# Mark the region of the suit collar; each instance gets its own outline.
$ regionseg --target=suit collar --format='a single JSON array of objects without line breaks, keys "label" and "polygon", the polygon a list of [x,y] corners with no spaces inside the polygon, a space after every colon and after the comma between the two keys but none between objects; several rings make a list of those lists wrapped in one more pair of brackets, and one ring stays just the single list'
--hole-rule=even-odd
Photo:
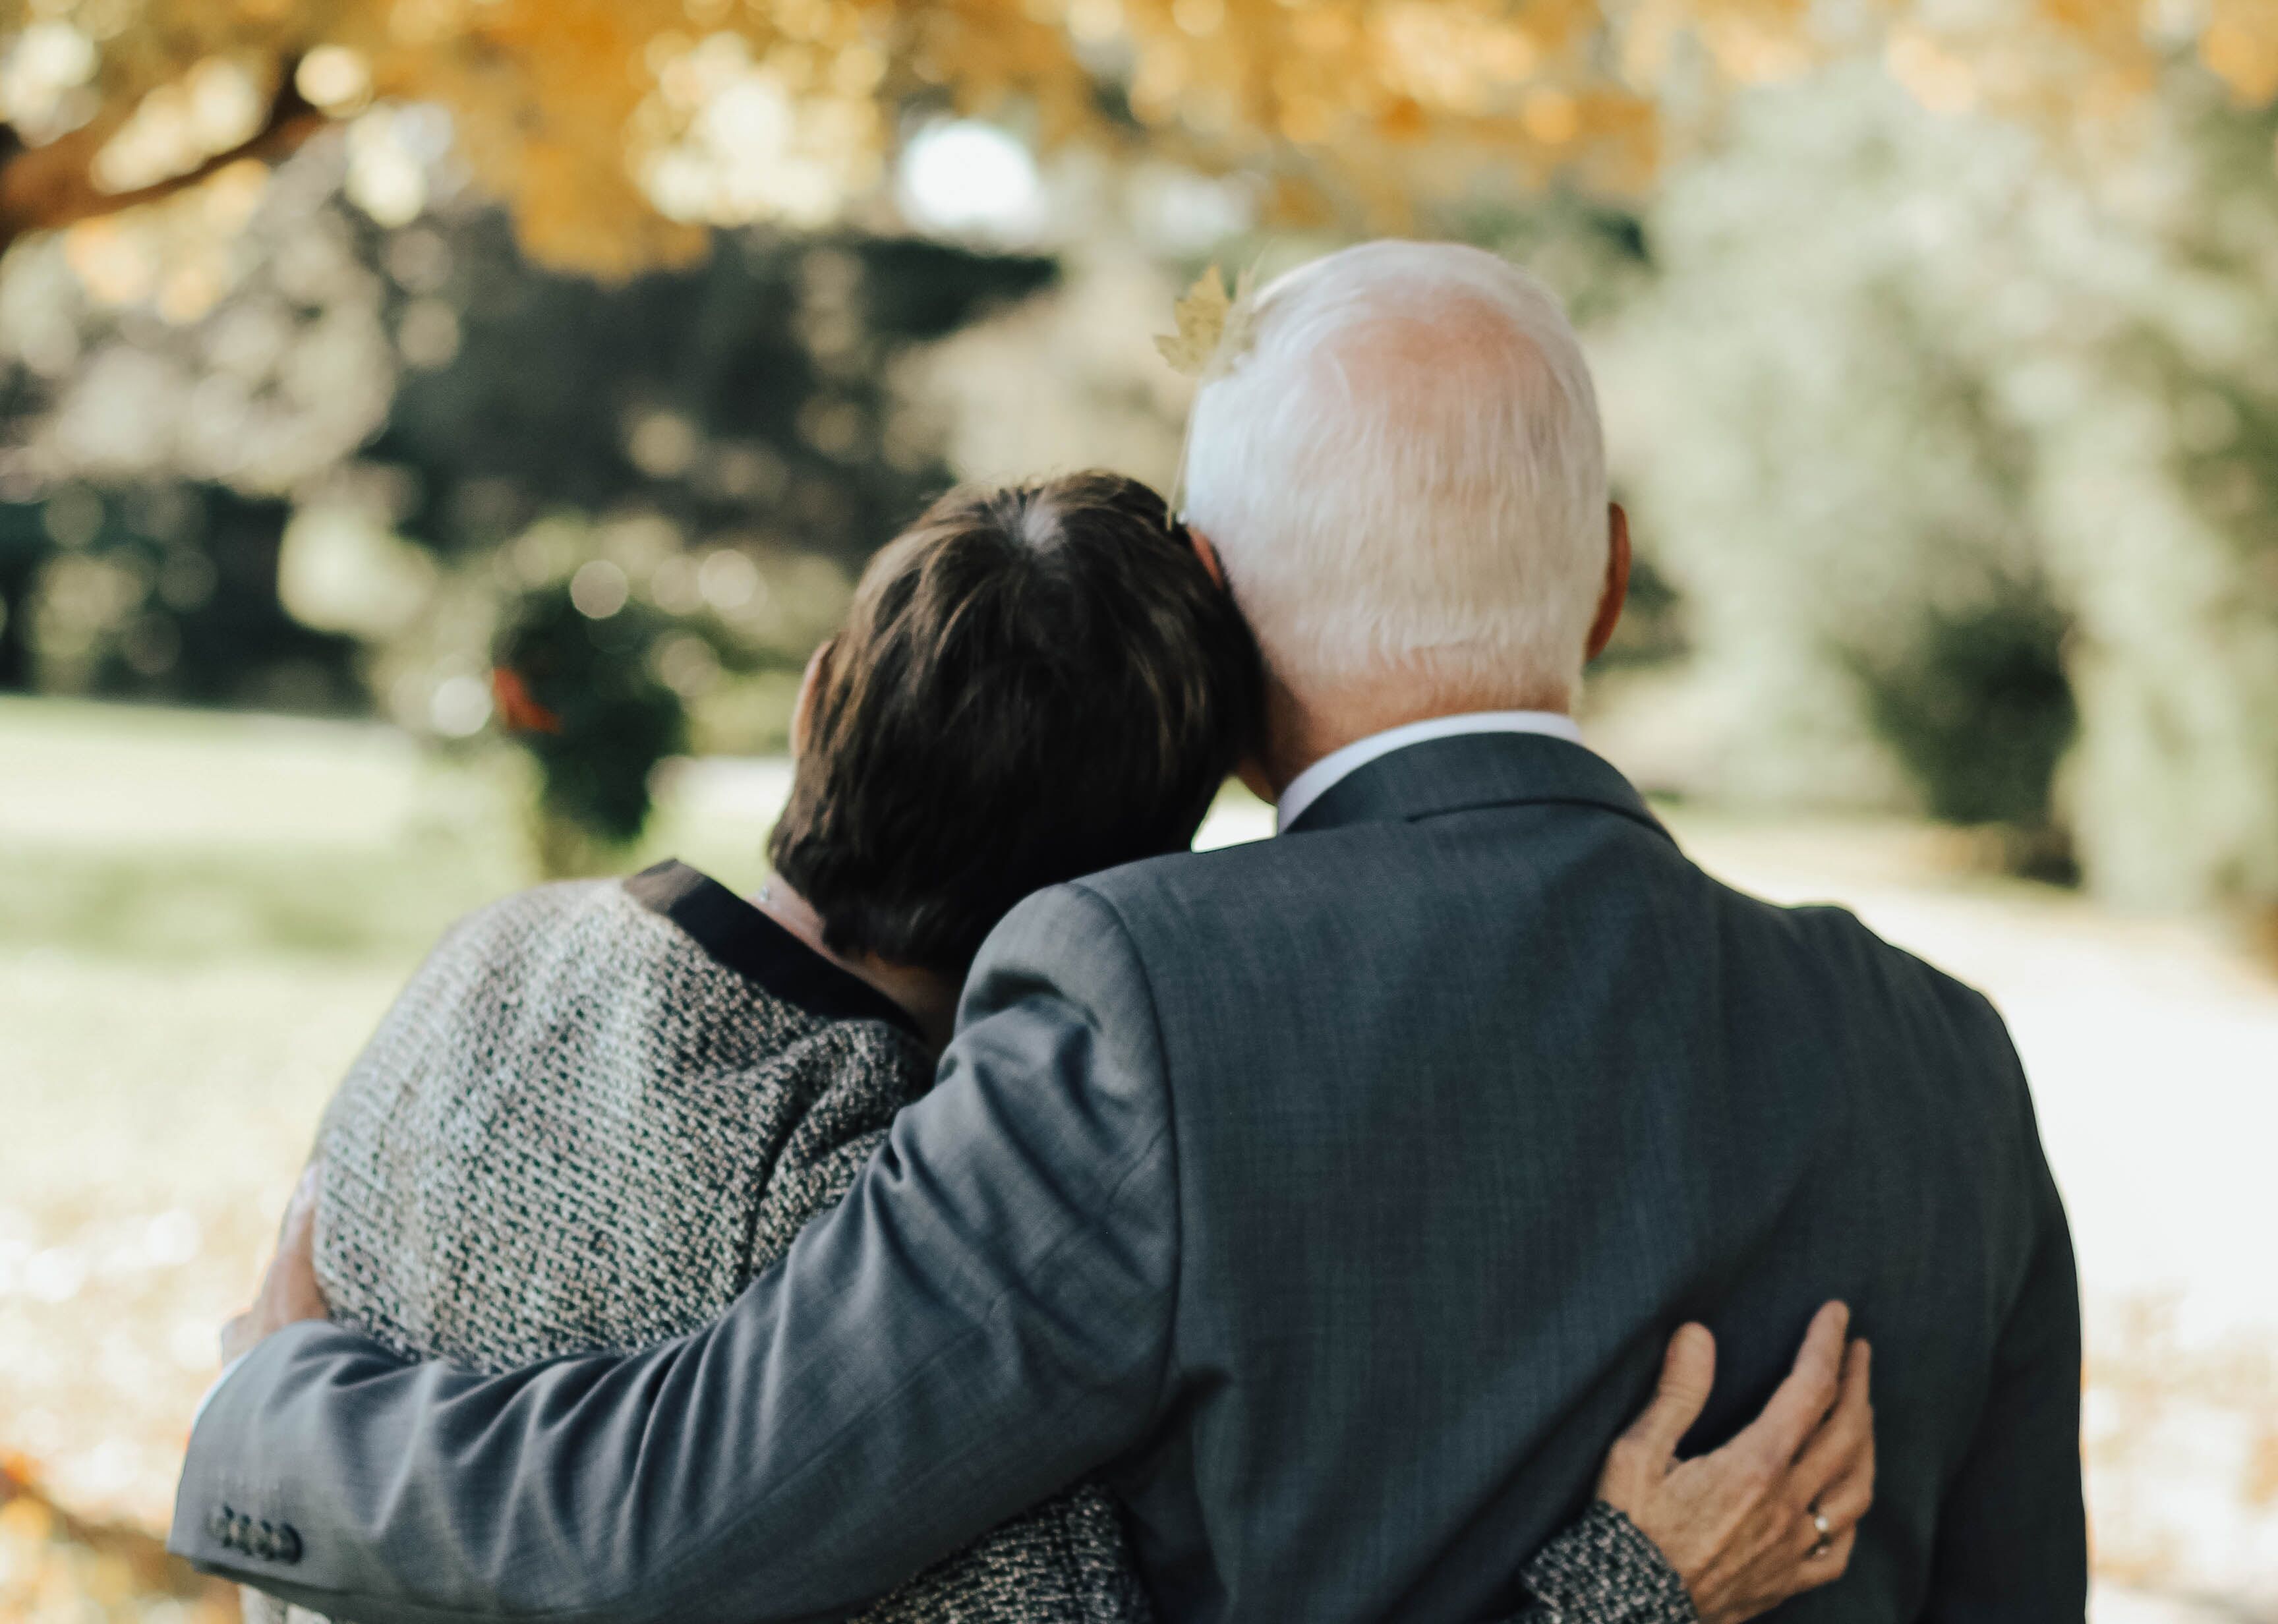
[{"label": "suit collar", "polygon": [[1346,744],[1301,771],[1282,790],[1277,805],[1277,827],[1295,827],[1309,806],[1334,785],[1368,763],[1415,743],[1469,734],[1507,732],[1547,735],[1581,743],[1581,735],[1572,718],[1565,713],[1534,710],[1460,713],[1426,719],[1387,729]]},{"label": "suit collar", "polygon": [[1598,806],[1667,835],[1634,788],[1611,764],[1582,745],[1542,734],[1471,734],[1409,745],[1368,763],[1327,789],[1283,833],[1302,835],[1361,823],[1414,820],[1499,805],[1556,803]]}]

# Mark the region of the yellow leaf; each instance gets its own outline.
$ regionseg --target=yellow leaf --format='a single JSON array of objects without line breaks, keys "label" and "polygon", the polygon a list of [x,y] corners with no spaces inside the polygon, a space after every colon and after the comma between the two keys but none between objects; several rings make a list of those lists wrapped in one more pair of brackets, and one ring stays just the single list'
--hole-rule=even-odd
[{"label": "yellow leaf", "polygon": [[1176,334],[1157,336],[1157,347],[1173,370],[1188,377],[1200,377],[1208,371],[1224,334],[1232,305],[1219,267],[1214,262],[1173,307]]}]

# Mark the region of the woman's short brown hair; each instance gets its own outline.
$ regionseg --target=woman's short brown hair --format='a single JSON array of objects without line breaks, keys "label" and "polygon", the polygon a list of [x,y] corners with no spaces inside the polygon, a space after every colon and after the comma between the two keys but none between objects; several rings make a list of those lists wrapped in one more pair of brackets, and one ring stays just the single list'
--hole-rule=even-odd
[{"label": "woman's short brown hair", "polygon": [[990,928],[1025,895],[1088,873],[1187,847],[1217,790],[1253,738],[1262,701],[1258,655],[1242,616],[1150,487],[1113,474],[1084,473],[1031,484],[951,492],[878,554],[862,576],[843,629],[824,652],[788,804],[768,843],[774,866],[819,912],[831,949],[962,975]]}]

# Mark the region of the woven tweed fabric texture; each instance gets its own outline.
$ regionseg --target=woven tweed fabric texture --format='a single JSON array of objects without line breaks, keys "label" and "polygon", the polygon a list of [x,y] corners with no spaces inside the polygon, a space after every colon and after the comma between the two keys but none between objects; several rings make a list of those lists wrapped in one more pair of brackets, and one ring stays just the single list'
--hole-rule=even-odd
[{"label": "woven tweed fabric texture", "polygon": [[1623,1513],[1599,1500],[1541,1550],[1525,1569],[1524,1582],[1539,1605],[1522,1615],[1525,1624],[1698,1624],[1699,1614],[1684,1583],[1656,1547]]},{"label": "woven tweed fabric texture", "polygon": [[[932,1064],[913,1039],[882,1021],[824,1018],[717,962],[677,925],[644,907],[613,881],[544,886],[495,904],[455,926],[393,1006],[333,1101],[319,1136],[325,1172],[316,1235],[317,1274],[335,1315],[403,1353],[499,1370],[573,1351],[632,1348],[685,1333],[715,1318],[754,1274],[779,1258],[805,1223],[844,1195],[899,1108],[928,1086]],[[1143,1624],[1150,1618],[1113,1505],[1088,1484],[998,1529],[898,1589],[861,1617],[871,1624]],[[248,1624],[312,1617],[247,1591]]]}]

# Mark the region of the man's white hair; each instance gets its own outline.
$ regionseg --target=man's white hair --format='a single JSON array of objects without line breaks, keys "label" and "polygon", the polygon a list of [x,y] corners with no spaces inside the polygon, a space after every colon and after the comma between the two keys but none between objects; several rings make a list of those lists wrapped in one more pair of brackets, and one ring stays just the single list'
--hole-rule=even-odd
[{"label": "man's white hair", "polygon": [[1579,345],[1554,294],[1501,257],[1467,246],[1390,240],[1347,248],[1279,278],[1257,296],[1248,352],[1199,392],[1189,419],[1186,463],[1187,515],[1217,546],[1231,584],[1276,675],[1301,694],[1399,678],[1462,700],[1565,706],[1575,696],[1608,560],[1606,461],[1594,391]]}]

